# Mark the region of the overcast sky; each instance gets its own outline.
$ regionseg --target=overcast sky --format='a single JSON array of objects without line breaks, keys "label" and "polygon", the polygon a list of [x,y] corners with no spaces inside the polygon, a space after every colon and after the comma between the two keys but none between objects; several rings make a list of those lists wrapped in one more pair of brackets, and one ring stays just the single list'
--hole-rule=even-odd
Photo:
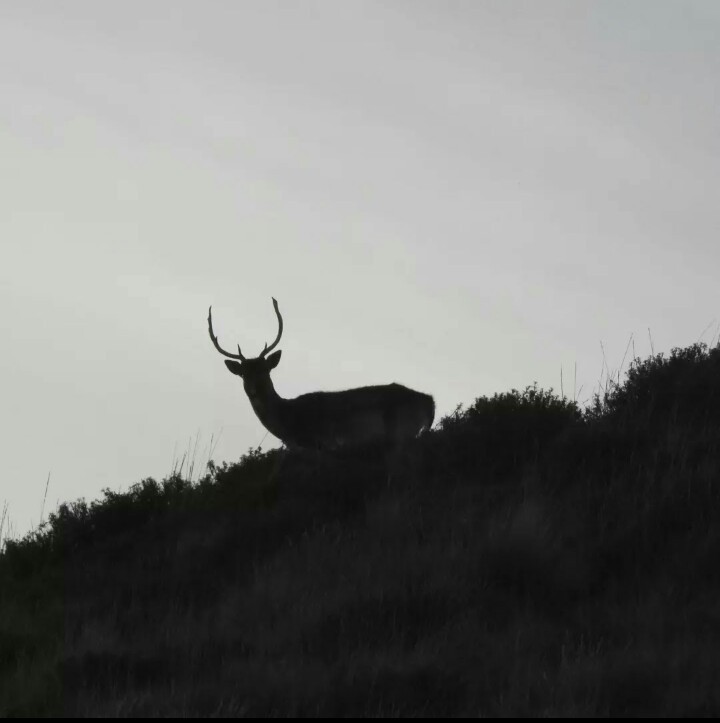
[{"label": "overcast sky", "polygon": [[720,2],[400,0],[192,1],[3,0],[0,6],[0,441],[3,465],[0,490],[19,533],[38,521],[48,472],[52,472],[47,506],[168,474],[192,438],[198,465],[204,464],[211,435],[218,439],[215,460],[235,460],[251,446],[277,446],[254,416],[239,379],[229,374],[207,336],[206,314],[211,303],[221,344],[255,355],[277,332],[270,296],[276,296],[285,320],[282,362],[272,375],[281,396],[397,381],[435,396],[439,416],[480,396],[537,383],[559,389],[561,367],[571,397],[575,364],[582,399],[597,386],[603,365],[602,342],[609,367],[618,368],[632,333],[639,356],[650,354],[649,327],[656,352],[714,337],[720,312],[718,281],[720,201]]}]

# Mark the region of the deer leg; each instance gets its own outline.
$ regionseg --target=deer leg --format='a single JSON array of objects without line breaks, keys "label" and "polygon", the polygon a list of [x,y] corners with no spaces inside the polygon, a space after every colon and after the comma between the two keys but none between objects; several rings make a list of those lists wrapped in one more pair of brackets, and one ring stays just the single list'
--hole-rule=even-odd
[{"label": "deer leg", "polygon": [[280,472],[284,462],[289,452],[287,447],[283,447],[282,449],[278,451],[277,457],[268,478],[268,482],[272,483],[276,478]]}]

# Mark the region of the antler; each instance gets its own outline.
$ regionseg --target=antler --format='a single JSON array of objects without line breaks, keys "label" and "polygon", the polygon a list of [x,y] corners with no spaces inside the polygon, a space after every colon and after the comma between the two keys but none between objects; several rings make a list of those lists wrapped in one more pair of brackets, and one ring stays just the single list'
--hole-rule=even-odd
[{"label": "antler", "polygon": [[278,307],[278,303],[273,296],[273,304],[276,314],[278,318],[279,326],[279,330],[276,338],[272,344],[268,347],[266,342],[264,348],[259,357],[263,357],[277,346],[281,338],[283,330],[283,320]]},{"label": "antler", "polygon": [[209,307],[208,324],[210,337],[216,349],[225,356],[234,359],[238,359],[242,361],[246,361],[246,358],[242,354],[239,344],[238,345],[238,354],[228,353],[220,347],[217,336],[214,333],[212,324],[211,307]]},{"label": "antler", "polygon": [[[246,362],[246,358],[243,356],[239,344],[238,347],[238,355],[229,353],[222,349],[219,344],[218,339],[213,330],[212,321],[211,307],[209,307],[208,326],[210,337],[216,349],[225,356],[234,359],[238,359]],[[258,358],[263,358],[278,345],[282,335],[283,329],[283,320],[279,310],[277,300],[273,298],[273,304],[279,323],[279,330],[276,338],[269,348],[266,342],[264,348]]]}]

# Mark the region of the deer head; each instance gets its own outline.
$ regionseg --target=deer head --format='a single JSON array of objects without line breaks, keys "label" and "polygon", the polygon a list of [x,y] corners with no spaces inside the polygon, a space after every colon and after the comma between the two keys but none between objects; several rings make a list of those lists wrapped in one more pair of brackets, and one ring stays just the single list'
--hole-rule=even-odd
[{"label": "deer head", "polygon": [[279,344],[283,330],[283,320],[279,310],[277,300],[273,298],[273,306],[278,319],[279,328],[277,337],[269,347],[266,342],[264,348],[256,358],[247,358],[242,354],[239,344],[237,354],[230,353],[222,349],[213,330],[211,306],[209,310],[208,323],[210,337],[216,349],[223,355],[229,358],[225,363],[228,369],[234,374],[240,376],[243,380],[245,390],[252,403],[261,398],[267,391],[270,384],[270,371],[276,367],[280,360],[282,351],[277,351],[267,356]]}]

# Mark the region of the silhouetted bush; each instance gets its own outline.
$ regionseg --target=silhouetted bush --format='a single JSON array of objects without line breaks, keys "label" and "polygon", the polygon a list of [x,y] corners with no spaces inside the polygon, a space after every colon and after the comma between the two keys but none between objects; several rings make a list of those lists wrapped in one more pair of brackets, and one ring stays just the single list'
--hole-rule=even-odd
[{"label": "silhouetted bush", "polygon": [[457,407],[455,411],[439,421],[436,434],[443,449],[442,463],[450,465],[458,472],[471,473],[505,472],[524,462],[537,459],[543,448],[562,431],[582,420],[582,413],[575,402],[558,397],[552,390],[543,390],[534,385],[528,387],[522,392],[514,389],[509,392],[480,397],[468,408]]},{"label": "silhouetted bush", "polygon": [[585,417],[593,421],[602,419],[618,423],[630,423],[634,425],[676,422],[693,425],[720,422],[720,346],[709,349],[704,343],[697,343],[685,348],[673,348],[668,358],[661,353],[644,360],[635,359],[628,370],[626,380],[621,384],[614,384],[602,395],[596,395]]}]

